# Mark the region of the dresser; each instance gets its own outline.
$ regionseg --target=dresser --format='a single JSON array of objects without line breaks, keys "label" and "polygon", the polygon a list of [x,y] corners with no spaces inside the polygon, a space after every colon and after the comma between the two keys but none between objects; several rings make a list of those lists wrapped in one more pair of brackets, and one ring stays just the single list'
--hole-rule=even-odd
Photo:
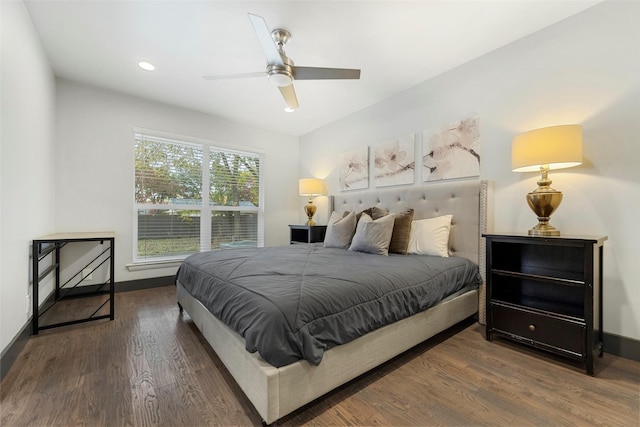
[{"label": "dresser", "polygon": [[496,234],[485,234],[487,254],[487,281],[486,304],[487,309],[486,340],[492,340],[495,335],[584,362],[587,374],[594,375],[594,354],[603,355],[603,307],[602,303],[603,281],[602,271],[603,261],[603,246],[607,236],[580,236],[536,237],[518,234],[500,233]]}]

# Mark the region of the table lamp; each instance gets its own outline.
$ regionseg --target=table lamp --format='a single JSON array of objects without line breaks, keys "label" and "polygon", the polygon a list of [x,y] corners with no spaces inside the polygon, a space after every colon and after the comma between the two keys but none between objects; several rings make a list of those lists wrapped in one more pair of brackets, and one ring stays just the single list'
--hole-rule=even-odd
[{"label": "table lamp", "polygon": [[309,225],[311,226],[316,225],[312,218],[316,212],[317,207],[313,203],[313,197],[328,194],[323,180],[315,178],[305,178],[299,180],[299,192],[300,196],[307,196],[309,197],[307,205],[304,206],[304,211],[308,218],[308,220],[305,225]]},{"label": "table lamp", "polygon": [[550,187],[552,182],[548,177],[549,170],[576,166],[582,164],[582,127],[578,125],[560,125],[533,130],[517,135],[512,142],[512,168],[514,172],[529,172],[540,171],[541,179],[537,182],[538,188],[527,194],[526,199],[529,206],[538,217],[538,224],[527,232],[530,236],[559,236],[561,232],[549,223],[550,217],[560,204],[563,196],[561,192]]}]

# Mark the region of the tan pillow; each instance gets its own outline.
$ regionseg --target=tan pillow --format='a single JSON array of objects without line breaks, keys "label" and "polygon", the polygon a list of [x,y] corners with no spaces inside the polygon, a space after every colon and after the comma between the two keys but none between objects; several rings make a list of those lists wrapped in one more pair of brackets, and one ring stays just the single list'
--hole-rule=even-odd
[{"label": "tan pillow", "polygon": [[395,221],[389,249],[389,253],[407,254],[410,238],[411,226],[414,214],[414,209],[409,209],[402,212],[393,214]]},{"label": "tan pillow", "polygon": [[389,214],[387,210],[376,207],[370,207],[357,214],[357,220],[359,220],[361,215],[365,213],[374,220],[376,220],[380,218]]}]

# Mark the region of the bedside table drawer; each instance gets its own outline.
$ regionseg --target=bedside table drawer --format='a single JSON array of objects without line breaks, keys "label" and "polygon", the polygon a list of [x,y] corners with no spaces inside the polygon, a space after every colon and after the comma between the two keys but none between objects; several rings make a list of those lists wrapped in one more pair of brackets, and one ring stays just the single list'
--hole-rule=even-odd
[{"label": "bedside table drawer", "polygon": [[517,308],[493,304],[491,310],[493,318],[493,329],[499,332],[516,335],[521,338],[551,347],[557,350],[569,351],[578,355],[585,355],[585,326],[581,324]]}]

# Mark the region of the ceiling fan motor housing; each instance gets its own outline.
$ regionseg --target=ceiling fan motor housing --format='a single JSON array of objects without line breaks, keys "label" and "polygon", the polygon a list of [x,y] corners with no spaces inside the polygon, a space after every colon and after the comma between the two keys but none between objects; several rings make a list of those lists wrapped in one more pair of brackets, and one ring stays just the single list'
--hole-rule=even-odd
[{"label": "ceiling fan motor housing", "polygon": [[283,61],[283,65],[278,64],[268,65],[266,71],[268,76],[268,80],[275,85],[279,87],[287,86],[292,84],[294,79],[293,72],[293,66],[294,64],[292,60],[281,53]]}]

